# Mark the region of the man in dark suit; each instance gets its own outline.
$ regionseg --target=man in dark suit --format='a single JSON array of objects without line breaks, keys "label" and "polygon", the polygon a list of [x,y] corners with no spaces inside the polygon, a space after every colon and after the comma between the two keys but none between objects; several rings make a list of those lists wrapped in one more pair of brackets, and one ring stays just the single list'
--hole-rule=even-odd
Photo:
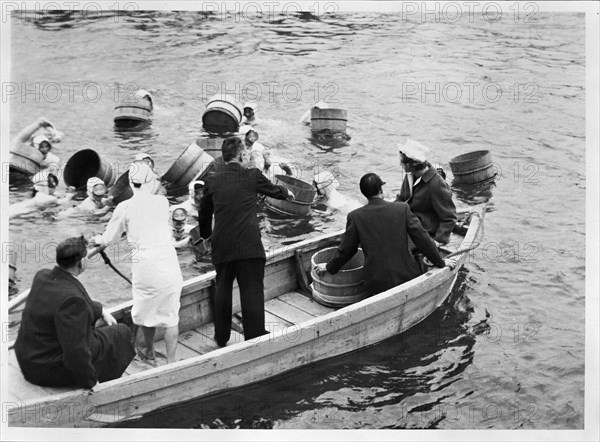
[{"label": "man in dark suit", "polygon": [[[131,332],[125,324],[117,324],[113,316],[104,310],[101,304],[92,300],[77,277],[86,269],[87,248],[83,237],[67,239],[58,245],[56,251],[56,267],[39,271],[34,278],[22,316],[22,320],[15,346],[16,357],[25,378],[30,382],[38,385],[55,387],[76,385],[90,389],[98,383],[120,377],[135,355]],[[108,326],[99,328],[94,328],[95,322],[102,317]]]},{"label": "man in dark suit", "polygon": [[374,294],[380,293],[414,278],[421,274],[418,264],[409,250],[409,237],[437,267],[453,264],[450,259],[447,265],[440,255],[433,241],[424,229],[416,216],[412,214],[407,203],[384,201],[382,189],[383,182],[379,176],[369,172],[360,179],[360,190],[369,201],[366,205],[350,212],[347,216],[347,225],[341,243],[332,259],[327,263],[317,265],[315,270],[320,274],[327,272],[335,274],[354,256],[360,244],[364,252],[365,262],[363,271],[365,287]]},{"label": "man in dark suit", "polygon": [[[225,139],[221,147],[224,163],[205,179],[204,194],[200,203],[199,218],[200,235],[212,253],[212,261],[216,269],[216,288],[214,308],[215,338],[219,346],[225,346],[230,337],[232,309],[232,288],[234,279],[238,280],[242,310],[244,335],[246,340],[265,334],[264,319],[264,287],[263,283],[266,258],[257,217],[257,194],[269,196],[278,199],[293,199],[294,195],[286,187],[273,184],[257,168],[245,168],[241,165],[243,146],[242,141],[236,137]],[[213,212],[215,218],[213,231],[212,224]]]}]

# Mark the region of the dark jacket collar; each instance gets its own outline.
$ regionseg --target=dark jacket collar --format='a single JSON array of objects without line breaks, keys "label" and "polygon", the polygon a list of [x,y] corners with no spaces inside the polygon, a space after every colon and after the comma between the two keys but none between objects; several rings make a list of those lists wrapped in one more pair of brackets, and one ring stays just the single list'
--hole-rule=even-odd
[{"label": "dark jacket collar", "polygon": [[55,266],[53,270],[54,274],[57,276],[70,282],[76,286],[85,293],[87,293],[81,282],[73,275],[67,271],[63,269],[58,266]]},{"label": "dark jacket collar", "polygon": [[376,205],[380,204],[385,203],[385,200],[382,198],[377,197],[373,197],[368,199],[368,205]]},{"label": "dark jacket collar", "polygon": [[425,182],[429,182],[437,173],[437,171],[432,167],[428,167],[428,170],[422,175],[421,180]]}]

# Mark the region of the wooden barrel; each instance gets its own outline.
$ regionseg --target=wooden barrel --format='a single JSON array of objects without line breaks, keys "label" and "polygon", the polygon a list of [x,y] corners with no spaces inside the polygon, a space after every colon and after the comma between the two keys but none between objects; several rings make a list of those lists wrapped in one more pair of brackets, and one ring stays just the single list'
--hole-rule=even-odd
[{"label": "wooden barrel", "polygon": [[129,171],[126,171],[117,179],[114,185],[110,188],[109,192],[109,196],[112,196],[114,204],[118,204],[132,197],[133,195],[133,190],[130,185],[129,178]]},{"label": "wooden barrel", "polygon": [[357,302],[370,296],[364,285],[363,276],[364,255],[362,249],[359,248],[357,252],[348,263],[343,266],[338,273],[334,274],[326,273],[320,276],[315,273],[314,268],[317,264],[326,263],[333,257],[338,247],[330,247],[315,253],[311,259],[311,275],[313,279],[311,286],[313,297],[316,301],[322,304],[333,307],[342,307]]},{"label": "wooden barrel", "polygon": [[295,198],[293,201],[281,200],[270,197],[265,198],[265,204],[271,209],[279,213],[290,215],[307,215],[310,211],[310,207],[316,195],[316,188],[310,184],[293,177],[285,175],[275,175],[274,183],[278,185],[282,185],[294,193]]},{"label": "wooden barrel", "polygon": [[151,117],[153,106],[151,99],[147,96],[142,97],[135,95],[126,97],[116,106],[115,106],[114,121],[118,123],[122,120],[148,121]]},{"label": "wooden barrel", "polygon": [[67,186],[72,186],[78,189],[85,189],[87,185],[87,180],[92,177],[97,177],[103,180],[106,186],[109,187],[115,182],[117,173],[113,165],[108,161],[102,157],[95,151],[91,149],[85,149],[75,153],[67,162],[64,169],[63,176],[64,181]]},{"label": "wooden barrel", "polygon": [[317,132],[320,131],[345,132],[347,123],[347,111],[342,109],[322,109],[314,107],[311,111],[311,131]]},{"label": "wooden barrel", "polygon": [[204,151],[214,158],[222,157],[221,147],[225,138],[219,137],[204,136],[196,139],[196,144],[201,147]]},{"label": "wooden barrel", "polygon": [[473,184],[489,180],[495,176],[495,169],[493,165],[491,153],[485,150],[466,153],[455,157],[450,160],[450,167],[454,175],[454,183]]},{"label": "wooden barrel", "polygon": [[9,170],[19,172],[28,175],[33,175],[41,170],[41,164],[44,158],[43,154],[39,150],[28,144],[24,143],[18,143],[10,150],[9,161]]},{"label": "wooden barrel", "polygon": [[215,159],[203,150],[196,142],[193,142],[182,152],[169,169],[162,177],[177,187],[187,187],[191,181],[197,177],[201,176],[202,172],[206,170]]},{"label": "wooden barrel", "polygon": [[233,95],[221,94],[217,94],[209,100],[202,118],[204,128],[207,132],[214,133],[218,133],[237,132],[243,116],[243,108]]}]

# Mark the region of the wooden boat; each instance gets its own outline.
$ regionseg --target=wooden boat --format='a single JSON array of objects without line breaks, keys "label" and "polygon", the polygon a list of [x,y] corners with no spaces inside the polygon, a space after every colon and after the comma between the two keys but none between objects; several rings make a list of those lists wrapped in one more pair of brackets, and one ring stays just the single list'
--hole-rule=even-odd
[{"label": "wooden boat", "polygon": [[[452,234],[447,252],[457,252],[458,265],[454,268],[433,268],[411,281],[346,307],[336,309],[317,304],[306,290],[310,258],[316,251],[339,243],[341,232],[327,234],[282,248],[268,255],[265,273],[265,299],[266,323],[269,334],[245,342],[237,324],[233,327],[231,340],[225,348],[219,348],[214,340],[210,299],[215,279],[215,271],[185,281],[181,299],[178,362],[166,365],[164,340],[156,343],[159,356],[155,367],[136,357],[121,378],[97,385],[93,390],[70,388],[51,388],[35,386],[25,381],[19,369],[13,349],[9,349],[8,372],[8,394],[4,393],[3,408],[9,426],[42,427],[89,427],[104,426],[135,418],[162,407],[248,385],[299,367],[379,343],[387,338],[405,331],[424,319],[439,307],[450,293],[460,268],[469,255],[461,251],[472,249],[483,226],[484,207],[467,214],[462,231]],[[109,310],[118,321],[130,323],[131,302],[126,302]],[[234,294],[234,313],[241,311],[237,289]]]}]

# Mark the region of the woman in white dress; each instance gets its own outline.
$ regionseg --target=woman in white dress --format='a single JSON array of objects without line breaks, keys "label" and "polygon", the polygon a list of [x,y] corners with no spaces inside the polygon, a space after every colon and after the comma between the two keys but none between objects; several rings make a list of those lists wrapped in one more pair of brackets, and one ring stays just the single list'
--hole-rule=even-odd
[{"label": "woman in white dress", "polygon": [[133,162],[129,169],[129,179],[134,193],[133,197],[117,205],[104,233],[94,238],[93,242],[100,246],[105,246],[120,239],[122,233],[126,232],[128,241],[136,245],[136,251],[133,256],[132,265],[133,304],[132,313],[133,322],[141,328],[146,348],[137,350],[141,358],[155,360],[154,347],[154,338],[157,327],[164,327],[168,363],[174,362],[177,345],[180,299],[183,280],[176,252],[173,245],[171,228],[169,224],[169,202],[163,195],[152,194],[157,178],[149,165],[139,162]]}]

